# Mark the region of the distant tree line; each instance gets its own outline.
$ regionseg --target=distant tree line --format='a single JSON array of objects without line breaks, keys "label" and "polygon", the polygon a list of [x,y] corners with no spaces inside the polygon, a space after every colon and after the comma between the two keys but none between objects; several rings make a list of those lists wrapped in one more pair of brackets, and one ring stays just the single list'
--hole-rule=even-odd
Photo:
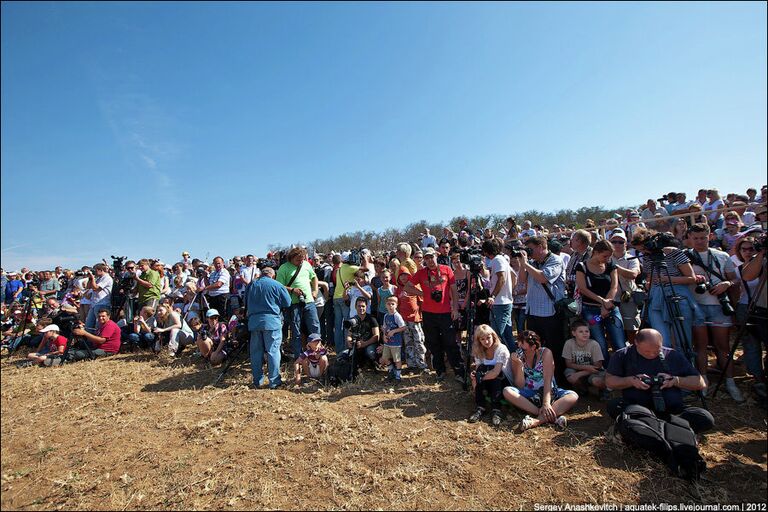
[{"label": "distant tree line", "polygon": [[[564,225],[574,225],[578,228],[583,227],[589,218],[597,223],[617,213],[624,214],[626,207],[615,209],[608,209],[597,206],[580,208],[576,210],[562,209],[552,213],[533,210],[512,214],[493,214],[470,217],[460,216],[454,217],[447,223],[437,223],[420,220],[409,224],[402,229],[390,228],[383,231],[370,231],[364,230],[344,233],[330,238],[296,242],[294,245],[313,247],[316,252],[323,253],[346,250],[357,247],[365,247],[376,253],[393,249],[396,243],[403,242],[418,243],[427,227],[438,240],[442,237],[444,227],[450,227],[454,232],[458,232],[461,220],[466,220],[473,230],[491,228],[496,234],[507,217],[513,217],[519,226],[526,220],[530,220],[533,225],[541,225],[549,229],[553,224]],[[270,244],[270,250],[288,249],[288,247],[278,244]]]}]

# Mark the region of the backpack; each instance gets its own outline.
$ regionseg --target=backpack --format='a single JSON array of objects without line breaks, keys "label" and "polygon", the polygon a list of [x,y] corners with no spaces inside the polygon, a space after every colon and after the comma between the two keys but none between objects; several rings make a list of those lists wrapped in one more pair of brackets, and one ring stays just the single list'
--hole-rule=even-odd
[{"label": "backpack", "polygon": [[326,374],[326,378],[328,383],[334,386],[338,386],[345,382],[354,381],[358,369],[354,368],[353,359],[354,355],[350,356],[348,352],[344,352],[336,358],[333,364],[328,367]]},{"label": "backpack", "polygon": [[706,470],[706,464],[699,452],[695,435],[687,421],[671,414],[668,422],[655,416],[653,412],[646,408],[635,404],[626,406],[622,412],[617,418],[617,427],[620,434],[625,443],[649,451],[663,460],[674,475],[689,480],[698,480],[701,473]]}]

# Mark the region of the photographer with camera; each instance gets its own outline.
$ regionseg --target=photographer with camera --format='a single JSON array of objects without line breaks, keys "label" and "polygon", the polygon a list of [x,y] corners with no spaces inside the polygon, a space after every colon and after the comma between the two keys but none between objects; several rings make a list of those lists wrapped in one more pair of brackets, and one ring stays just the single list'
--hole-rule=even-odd
[{"label": "photographer with camera", "polygon": [[[671,348],[674,342],[678,350],[685,349],[681,345],[684,340],[674,338],[672,334],[675,322],[679,321],[683,336],[688,340],[692,340],[693,323],[699,324],[703,323],[703,316],[688,286],[703,282],[705,278],[695,276],[687,255],[677,247],[677,241],[673,236],[651,230],[641,229],[636,232],[632,240],[633,247],[640,252],[641,266],[645,274],[648,297],[645,309],[649,326],[661,333],[663,346]],[[680,315],[673,315],[670,311],[669,305],[674,297],[679,298],[677,305]]]},{"label": "photographer with camera", "polygon": [[345,333],[343,325],[343,321],[348,319],[350,315],[350,306],[355,307],[345,301],[345,293],[348,287],[347,284],[353,280],[355,274],[360,268],[355,262],[349,260],[352,255],[350,251],[340,254],[341,264],[335,269],[334,282],[333,302],[334,332],[334,342],[336,354],[340,354],[345,348]]},{"label": "photographer with camera", "polygon": [[576,284],[575,282],[576,276],[576,266],[580,263],[589,259],[592,255],[592,249],[591,245],[592,239],[592,234],[588,231],[581,229],[573,233],[570,240],[571,256],[565,268],[565,281],[567,294],[572,297],[574,296]]},{"label": "photographer with camera", "polygon": [[513,332],[512,317],[514,290],[517,283],[517,275],[513,272],[507,259],[502,253],[502,241],[496,238],[482,242],[482,254],[490,260],[489,270],[491,291],[488,303],[491,308],[491,326],[502,340],[507,348],[512,352],[517,348]]},{"label": "photographer with camera", "polygon": [[367,307],[367,302],[365,298],[361,296],[355,301],[355,307],[356,315],[351,318],[344,320],[343,326],[348,332],[346,339],[347,353],[351,352],[354,345],[355,363],[355,367],[359,368],[367,361],[374,363],[379,359],[377,347],[380,336],[379,324],[374,315],[368,314]]},{"label": "photographer with camera", "polygon": [[58,278],[54,277],[51,271],[42,271],[42,278],[39,287],[39,294],[44,299],[51,296],[55,299],[61,288],[61,284]]},{"label": "photographer with camera", "polygon": [[436,251],[432,248],[427,248],[424,252],[424,259],[426,266],[411,276],[410,280],[406,285],[406,291],[410,294],[423,297],[423,327],[427,346],[432,354],[432,365],[437,374],[438,381],[443,381],[445,377],[445,354],[453,368],[457,380],[464,382],[464,371],[458,344],[456,343],[454,321],[459,319],[459,304],[457,288],[454,274],[450,267],[438,264],[436,260]]},{"label": "photographer with camera", "polygon": [[561,259],[549,251],[546,237],[537,236],[529,238],[525,241],[526,250],[513,252],[513,257],[520,259],[521,267],[527,273],[526,318],[527,328],[540,336],[545,346],[551,350],[554,360],[556,377],[563,382],[565,365],[561,355],[564,343],[564,327],[563,312],[559,311],[558,302],[565,297],[565,270]]},{"label": "photographer with camera", "polygon": [[[87,332],[87,328],[77,327],[72,332],[74,336],[84,338],[83,342],[88,343],[91,348],[91,352],[94,357],[103,357],[109,355],[113,355],[118,353],[121,345],[121,331],[115,322],[110,319],[110,312],[108,307],[97,308],[93,307],[90,312],[95,312],[98,324],[95,333]],[[86,350],[71,350],[69,354],[73,361],[77,361],[85,359],[89,357],[89,352]],[[77,339],[71,342],[76,343]]]},{"label": "photographer with camera", "polygon": [[[732,324],[732,317],[735,312],[728,295],[728,290],[733,287],[738,288],[734,262],[725,252],[708,247],[710,228],[708,224],[699,223],[689,227],[688,234],[693,249],[685,251],[692,264],[698,282],[689,286],[704,318],[702,322],[695,323],[693,329],[693,340],[697,355],[697,368],[707,382],[707,350],[711,332],[712,343],[715,347],[718,365],[722,367],[727,359],[729,352],[729,334]],[[736,402],[742,402],[743,398],[733,378],[733,365],[728,365],[725,386],[727,392]]]},{"label": "photographer with camera", "polygon": [[208,297],[209,308],[218,310],[223,315],[227,316],[227,306],[228,302],[231,276],[222,257],[218,256],[213,259],[214,270],[207,279],[207,284],[198,287],[198,293],[206,293]]},{"label": "photographer with camera", "polygon": [[[765,281],[768,276],[768,271],[766,255],[766,234],[761,232],[758,236],[745,238],[746,242],[741,242],[742,256],[745,262],[739,269],[744,286],[742,292],[742,298],[739,305],[742,312],[743,321],[747,323],[749,336],[744,338],[744,351],[747,367],[755,378],[755,392],[764,399],[766,394],[766,380],[765,361],[762,354],[762,349],[768,345],[768,292]],[[751,251],[743,250],[751,245]]]},{"label": "photographer with camera", "polygon": [[706,388],[706,383],[700,374],[679,351],[662,346],[662,336],[659,331],[650,328],[640,330],[637,335],[635,345],[629,346],[616,352],[610,362],[606,372],[606,387],[622,391],[622,397],[608,402],[607,411],[610,417],[615,419],[627,405],[636,404],[648,408],[661,418],[666,419],[673,414],[687,420],[694,432],[699,433],[709,430],[714,426],[714,418],[706,409],[684,406],[682,390],[699,391]]},{"label": "photographer with camera", "polygon": [[97,313],[103,308],[109,309],[111,305],[111,298],[113,283],[113,279],[109,273],[109,267],[103,263],[99,263],[93,266],[94,273],[87,269],[86,273],[88,280],[87,286],[90,291],[90,299],[91,305],[85,322],[86,328],[92,329],[96,326],[97,320]]}]

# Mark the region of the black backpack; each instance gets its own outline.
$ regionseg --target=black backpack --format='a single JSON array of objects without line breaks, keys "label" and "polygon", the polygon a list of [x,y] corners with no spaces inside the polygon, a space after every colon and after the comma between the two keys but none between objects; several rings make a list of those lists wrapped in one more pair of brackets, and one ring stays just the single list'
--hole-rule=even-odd
[{"label": "black backpack", "polygon": [[688,480],[698,480],[701,473],[706,470],[706,464],[699,452],[695,435],[688,422],[672,414],[668,422],[655,416],[653,412],[646,408],[635,404],[625,406],[623,411],[617,418],[617,428],[625,443],[649,451],[662,459],[667,465],[673,474]]},{"label": "black backpack", "polygon": [[354,368],[353,360],[354,354],[351,357],[348,352],[344,352],[336,358],[332,365],[329,366],[326,373],[326,378],[328,383],[334,386],[337,386],[345,382],[353,381],[356,375],[356,368]]}]

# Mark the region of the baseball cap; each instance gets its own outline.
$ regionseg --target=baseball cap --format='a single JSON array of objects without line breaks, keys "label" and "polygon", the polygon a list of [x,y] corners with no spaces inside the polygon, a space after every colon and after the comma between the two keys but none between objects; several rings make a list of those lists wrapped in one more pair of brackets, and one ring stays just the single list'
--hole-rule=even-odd
[{"label": "baseball cap", "polygon": [[55,324],[51,324],[44,328],[39,331],[40,333],[44,333],[52,331],[58,332],[60,331],[59,327]]},{"label": "baseball cap", "polygon": [[434,256],[436,253],[435,249],[432,247],[428,247],[423,250],[423,256],[426,257],[432,255],[430,256]]},{"label": "baseball cap", "polygon": [[218,310],[214,308],[210,308],[206,313],[206,317],[209,318],[213,317],[214,316],[220,316]]},{"label": "baseball cap", "polygon": [[626,241],[627,239],[625,232],[621,229],[615,229],[611,234],[610,239],[616,238],[620,238]]},{"label": "baseball cap", "polygon": [[307,343],[310,343],[316,341],[321,341],[322,339],[320,335],[321,334],[313,333],[309,335],[307,339]]}]

